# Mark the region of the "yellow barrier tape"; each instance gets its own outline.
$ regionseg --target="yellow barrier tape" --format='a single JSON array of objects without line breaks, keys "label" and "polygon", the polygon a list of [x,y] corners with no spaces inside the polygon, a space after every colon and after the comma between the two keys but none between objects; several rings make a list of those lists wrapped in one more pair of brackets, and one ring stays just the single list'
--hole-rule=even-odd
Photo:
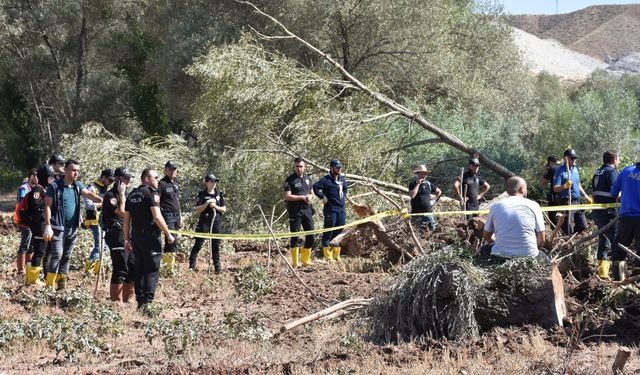
[{"label": "yellow barrier tape", "polygon": [[[279,233],[272,235],[267,233],[261,234],[238,234],[216,233],[207,233],[191,231],[187,231],[169,230],[173,234],[197,238],[231,240],[269,240],[274,238],[281,239],[317,234],[343,229],[360,225],[369,222],[379,220],[385,217],[394,216],[412,217],[416,216],[442,216],[461,215],[488,214],[490,210],[468,211],[452,211],[409,214],[406,210],[389,210],[361,219],[346,224],[341,226],[306,231]],[[612,203],[608,204],[593,204],[571,205],[542,207],[542,211],[546,212],[559,211],[595,210],[620,207],[620,203]]]}]

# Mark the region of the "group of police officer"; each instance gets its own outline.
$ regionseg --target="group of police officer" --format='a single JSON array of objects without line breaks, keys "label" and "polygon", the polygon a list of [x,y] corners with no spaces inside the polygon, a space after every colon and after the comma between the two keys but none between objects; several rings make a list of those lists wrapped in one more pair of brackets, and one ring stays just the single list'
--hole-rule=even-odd
[{"label": "group of police officer", "polygon": [[[90,255],[90,269],[99,270],[99,239],[102,231],[113,265],[110,290],[111,301],[128,302],[135,293],[139,308],[153,301],[162,263],[170,271],[174,270],[177,241],[170,231],[181,229],[180,191],[177,179],[177,165],[171,161],[166,162],[162,180],[154,169],[145,169],[140,176],[141,184],[125,196],[133,176],[126,167],[103,170],[99,178],[87,187],[78,181],[80,165],[77,161],[53,155],[48,163],[31,172],[25,184],[19,188],[18,201],[27,200],[19,222],[22,236],[17,259],[18,272],[26,275],[26,284],[44,284],[39,278],[46,264],[46,285],[64,288],[71,256],[80,224],[80,196],[86,199],[87,220],[83,224],[94,232],[94,248]],[[305,161],[296,157],[293,164],[293,173],[285,179],[283,187],[291,232],[314,231],[312,200],[316,197],[322,201],[325,230],[322,235],[322,257],[329,262],[340,261],[341,248],[330,243],[341,231],[346,222],[346,206],[348,187],[340,160],[330,160],[328,173],[313,184],[309,175],[305,173]],[[618,177],[616,170],[619,160],[617,153],[608,150],[603,156],[603,163],[592,180],[595,203],[614,203],[621,191],[632,191],[622,195],[619,232],[614,225],[602,232],[598,251],[599,275],[607,279],[610,264],[608,257],[612,242],[628,245],[635,239],[640,244],[640,164],[626,168]],[[591,199],[582,188],[574,150],[565,150],[565,163],[559,164],[554,156],[549,158],[543,181],[550,184],[549,204],[580,204],[582,195],[590,203]],[[204,177],[205,189],[198,193],[195,209],[199,216],[196,232],[220,233],[222,229],[222,216],[226,211],[224,196],[217,188],[218,178],[211,173]],[[469,162],[467,171],[454,182],[454,191],[470,211],[478,210],[480,201],[491,187],[479,174],[480,161],[474,157]],[[442,190],[426,179],[427,166],[419,165],[408,187],[413,213],[429,213],[442,195]],[[291,263],[296,268],[301,262],[304,267],[312,263],[314,236],[306,233],[302,249],[298,235],[290,238]],[[613,249],[614,278],[623,278],[626,252]],[[617,215],[615,210],[594,211],[595,222],[602,229]],[[573,223],[565,223],[569,232],[586,228],[583,211],[576,210],[572,212]],[[197,237],[189,258],[189,269],[196,271],[198,255],[205,241]],[[424,230],[436,229],[436,219],[430,215],[414,217],[416,224]],[[220,273],[220,239],[211,239],[213,265],[216,273]],[[163,250],[161,237],[162,233],[166,239]]]}]

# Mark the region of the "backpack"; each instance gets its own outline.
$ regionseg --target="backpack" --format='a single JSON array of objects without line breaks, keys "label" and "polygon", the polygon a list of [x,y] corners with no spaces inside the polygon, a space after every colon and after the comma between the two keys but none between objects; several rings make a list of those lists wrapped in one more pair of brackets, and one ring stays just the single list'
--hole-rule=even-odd
[{"label": "backpack", "polygon": [[29,212],[28,199],[30,192],[19,202],[21,203],[16,203],[16,206],[14,214],[14,224],[18,225],[22,227],[29,227],[31,223],[31,218]]}]

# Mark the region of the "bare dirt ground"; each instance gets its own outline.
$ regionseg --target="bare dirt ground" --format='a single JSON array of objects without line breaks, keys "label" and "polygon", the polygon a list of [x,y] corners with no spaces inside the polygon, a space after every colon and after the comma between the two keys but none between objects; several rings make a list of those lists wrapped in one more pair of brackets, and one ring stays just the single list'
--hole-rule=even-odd
[{"label": "bare dirt ground", "polygon": [[[0,223],[0,299],[0,349],[2,356],[0,371],[10,374],[37,373],[106,373],[306,374],[609,374],[619,344],[614,337],[586,337],[576,323],[573,328],[546,330],[532,326],[495,329],[470,342],[452,342],[423,339],[397,344],[376,343],[368,340],[364,316],[354,314],[332,320],[320,320],[284,333],[278,333],[282,324],[323,309],[325,305],[303,286],[275,253],[266,276],[254,277],[247,284],[246,269],[268,263],[266,244],[238,243],[224,247],[222,275],[207,275],[207,250],[202,250],[199,272],[189,273],[183,260],[176,276],[162,276],[156,297],[156,305],[150,317],[137,311],[134,304],[117,306],[108,301],[108,280],[102,284],[96,301],[91,295],[96,276],[79,269],[71,272],[67,292],[45,294],[41,288],[24,286],[22,278],[16,276],[12,257],[18,236]],[[372,259],[345,256],[341,265],[316,261],[312,267],[297,269],[298,276],[317,294],[326,300],[341,300],[358,297],[372,297],[393,274],[386,272],[370,272]],[[258,285],[270,280],[275,281],[271,292],[249,301],[237,285]],[[90,247],[90,238],[85,230],[72,264],[81,264]],[[632,356],[625,369],[627,373],[637,373],[640,368],[640,354],[632,339]],[[36,323],[44,317],[59,317],[55,323],[59,330],[46,337],[47,325]],[[444,238],[454,225],[452,221],[438,231]],[[23,322],[21,332],[8,322]],[[183,247],[188,248],[192,241],[185,239]]]}]

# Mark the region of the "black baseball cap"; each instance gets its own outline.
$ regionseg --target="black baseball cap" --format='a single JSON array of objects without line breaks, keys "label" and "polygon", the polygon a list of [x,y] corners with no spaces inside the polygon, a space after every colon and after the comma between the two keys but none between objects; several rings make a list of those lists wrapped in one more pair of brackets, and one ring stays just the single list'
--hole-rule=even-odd
[{"label": "black baseball cap", "polygon": [[117,167],[114,173],[114,177],[120,177],[131,178],[132,175],[128,168],[124,167]]},{"label": "black baseball cap", "polygon": [[207,182],[213,181],[217,182],[220,180],[212,173],[210,173],[206,175],[204,179],[206,183]]},{"label": "black baseball cap", "polygon": [[340,168],[342,167],[342,163],[338,159],[334,159],[330,161],[330,167],[336,167]]},{"label": "black baseball cap", "polygon": [[473,158],[469,160],[469,164],[472,165],[476,166],[480,166],[480,162],[478,158]]},{"label": "black baseball cap", "polygon": [[65,163],[65,159],[60,155],[58,154],[53,154],[50,158],[48,162],[50,164],[56,164]]},{"label": "black baseball cap", "polygon": [[557,163],[559,160],[559,158],[555,155],[549,155],[547,159],[548,164],[550,162],[552,162]]},{"label": "black baseball cap", "polygon": [[177,164],[173,161],[170,160],[166,162],[165,167],[166,168],[173,169],[177,169]]},{"label": "black baseball cap", "polygon": [[574,159],[578,158],[574,150],[572,149],[566,149],[563,154],[565,157],[569,157],[570,159]]},{"label": "black baseball cap", "polygon": [[106,168],[108,169],[104,169],[101,173],[101,176],[99,177],[106,177],[112,180],[114,179],[114,171],[110,168]]},{"label": "black baseball cap", "polygon": [[47,164],[40,166],[36,172],[38,176],[57,176],[58,174],[53,168],[51,165]]}]

